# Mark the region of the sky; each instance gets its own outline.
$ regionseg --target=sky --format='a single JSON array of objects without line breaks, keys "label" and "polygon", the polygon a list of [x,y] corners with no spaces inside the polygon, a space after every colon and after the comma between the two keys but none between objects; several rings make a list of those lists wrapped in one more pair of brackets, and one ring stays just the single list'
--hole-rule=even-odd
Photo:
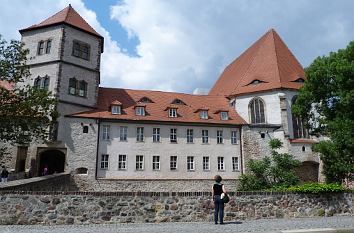
[{"label": "sky", "polygon": [[76,11],[98,32],[105,38],[105,46],[101,64],[101,86],[135,89],[146,89],[201,94],[206,94],[220,75],[224,68],[270,29],[274,28],[303,66],[307,68],[315,58],[346,47],[349,42],[354,39],[354,1],[350,0],[251,0],[103,0],[0,0],[0,34],[7,40],[21,38],[18,30],[40,22],[71,4]]}]

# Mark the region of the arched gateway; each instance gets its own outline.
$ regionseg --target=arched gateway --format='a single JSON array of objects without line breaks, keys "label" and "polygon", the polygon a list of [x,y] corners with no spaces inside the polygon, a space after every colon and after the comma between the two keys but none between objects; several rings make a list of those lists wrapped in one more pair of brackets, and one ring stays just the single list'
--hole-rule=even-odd
[{"label": "arched gateway", "polygon": [[64,172],[65,168],[65,154],[62,152],[58,150],[48,150],[41,153],[39,158],[40,160],[38,173],[40,176],[43,175],[44,168],[47,166],[48,170],[47,174],[52,174],[57,173]]}]

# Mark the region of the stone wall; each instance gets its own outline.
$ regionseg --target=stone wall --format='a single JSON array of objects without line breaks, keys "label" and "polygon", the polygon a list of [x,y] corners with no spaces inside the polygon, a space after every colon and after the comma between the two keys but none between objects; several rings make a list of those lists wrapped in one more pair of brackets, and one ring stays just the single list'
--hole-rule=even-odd
[{"label": "stone wall", "polygon": [[[213,211],[213,203],[209,192],[151,193],[118,192],[114,193],[69,193],[59,192],[55,193],[31,192],[7,193],[2,191],[0,201],[0,224],[77,224],[100,223],[155,222],[169,222],[212,221]],[[231,199],[225,210],[225,221],[232,221],[263,218],[282,218],[328,216],[339,214],[352,215],[352,195],[347,193],[339,194],[308,195],[302,194],[238,193],[230,193]]]}]

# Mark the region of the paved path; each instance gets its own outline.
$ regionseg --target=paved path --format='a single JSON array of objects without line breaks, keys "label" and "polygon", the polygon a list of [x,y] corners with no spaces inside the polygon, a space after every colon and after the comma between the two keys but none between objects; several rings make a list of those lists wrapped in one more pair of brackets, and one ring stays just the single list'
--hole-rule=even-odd
[{"label": "paved path", "polygon": [[230,222],[223,225],[215,225],[211,223],[202,222],[190,223],[171,223],[149,224],[133,224],[135,223],[125,224],[95,225],[84,225],[50,226],[0,226],[0,233],[114,233],[125,233],[129,232],[146,233],[185,233],[189,232],[198,233],[211,233],[220,232],[224,233],[231,232],[270,232],[275,233],[286,232],[290,233],[301,232],[307,232],[301,229],[313,230],[308,232],[339,232],[329,229],[348,229],[341,232],[354,232],[354,216],[341,216],[341,217],[290,219],[265,219],[237,222]]}]

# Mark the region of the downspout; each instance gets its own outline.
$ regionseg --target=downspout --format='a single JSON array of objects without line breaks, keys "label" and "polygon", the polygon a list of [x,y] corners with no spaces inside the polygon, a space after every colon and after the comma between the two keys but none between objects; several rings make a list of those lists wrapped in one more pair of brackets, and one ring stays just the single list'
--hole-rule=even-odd
[{"label": "downspout", "polygon": [[241,175],[243,175],[244,171],[243,170],[243,148],[242,141],[243,143],[242,138],[242,126],[239,127],[240,131],[239,129],[240,135],[240,156],[241,160],[240,158]]},{"label": "downspout", "polygon": [[96,119],[96,123],[98,124],[97,141],[96,156],[96,160],[95,175],[95,180],[97,180],[98,170],[98,162],[99,152],[100,136],[100,120],[98,119]]}]

